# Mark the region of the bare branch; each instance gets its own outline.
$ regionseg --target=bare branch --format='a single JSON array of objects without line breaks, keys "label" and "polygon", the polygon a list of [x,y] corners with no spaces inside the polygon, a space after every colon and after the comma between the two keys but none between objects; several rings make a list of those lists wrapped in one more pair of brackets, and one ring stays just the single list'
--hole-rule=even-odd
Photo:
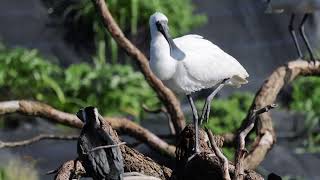
[{"label": "bare branch", "polygon": [[[194,157],[191,162],[187,160],[194,153],[193,149],[195,132],[193,125],[187,125],[185,129],[181,132],[178,139],[177,148],[176,167],[176,171],[177,179],[189,180],[200,179],[222,179],[224,174],[221,171],[222,162],[217,153],[213,152],[213,147],[209,146],[207,133],[200,129],[199,137],[200,143],[201,153]],[[250,180],[262,180],[263,178],[261,175],[251,170],[245,170],[245,179]],[[223,146],[223,139],[220,135],[216,135],[212,138],[218,148]],[[228,169],[231,177],[235,172],[235,166],[229,162]]]},{"label": "bare branch", "polygon": [[149,66],[148,60],[142,52],[133,44],[127,39],[123,33],[118,25],[113,18],[106,4],[105,0],[92,0],[95,6],[97,11],[101,17],[104,25],[114,39],[119,45],[121,47],[128,53],[128,55],[135,59],[139,67],[145,78],[149,84],[154,90],[157,94],[160,99],[164,104],[170,115],[174,125],[176,132],[180,133],[185,126],[185,121],[183,113],[180,107],[180,103],[177,99],[175,95],[166,87],[163,84],[152,72]]},{"label": "bare branch", "polygon": [[207,127],[206,130],[206,131],[208,135],[210,143],[214,152],[223,164],[222,170],[223,174],[223,179],[226,180],[231,180],[229,172],[229,164],[228,160],[223,154],[220,150],[215,141],[212,133]]},{"label": "bare branch", "polygon": [[76,140],[78,137],[78,135],[70,135],[66,136],[62,135],[43,134],[41,134],[39,135],[29,139],[20,141],[12,142],[6,142],[0,141],[0,149],[3,148],[11,148],[23,146],[29,145],[37,142],[43,140],[49,140],[47,139],[54,140]]},{"label": "bare branch", "polygon": [[148,144],[153,149],[161,152],[172,157],[175,157],[175,146],[170,145],[148,130],[135,123],[124,118],[114,118],[116,119],[110,118],[105,118],[106,120],[110,122],[111,126],[116,130],[120,132],[125,132],[125,133],[133,136],[137,139]]},{"label": "bare branch", "polygon": [[[297,76],[305,76],[320,75],[320,62],[316,61],[315,63],[302,60],[298,60],[289,62],[285,65],[278,67],[268,78],[264,83],[256,94],[254,101],[248,113],[248,117],[252,110],[261,108],[266,106],[266,105],[274,103],[278,95],[282,88],[294,80]],[[267,153],[272,147],[276,140],[275,134],[272,123],[272,119],[269,113],[264,113],[257,117],[257,122],[256,130],[257,136],[252,146],[252,148],[245,158],[244,165],[244,169],[254,169],[262,162],[265,157]],[[247,124],[250,118],[246,118],[243,122],[243,125]]]},{"label": "bare branch", "polygon": [[254,127],[257,116],[263,113],[267,112],[272,109],[278,106],[274,104],[270,105],[268,105],[265,107],[258,110],[254,110],[250,112],[252,113],[248,116],[249,118],[247,126],[245,127],[239,132],[238,137],[237,152],[236,150],[235,161],[236,165],[235,166],[235,171],[234,180],[243,180],[244,178],[244,167],[243,163],[244,161],[245,155],[247,152],[246,148],[245,147],[245,139],[250,132]]},{"label": "bare branch", "polygon": [[[83,124],[75,115],[57,110],[50,106],[46,104],[34,101],[30,101],[22,100],[21,101],[17,100],[18,101],[6,101],[0,102],[0,115],[8,114],[13,113],[18,113],[31,116],[38,116],[43,118],[48,119],[54,122],[64,124],[69,126],[78,128],[82,128]],[[141,141],[147,144],[155,150],[170,156],[173,157],[175,156],[175,146],[170,145],[164,141],[148,130],[133,122],[125,118],[118,118],[106,117],[105,119],[109,122],[114,129],[120,132],[125,133],[136,138]]]}]

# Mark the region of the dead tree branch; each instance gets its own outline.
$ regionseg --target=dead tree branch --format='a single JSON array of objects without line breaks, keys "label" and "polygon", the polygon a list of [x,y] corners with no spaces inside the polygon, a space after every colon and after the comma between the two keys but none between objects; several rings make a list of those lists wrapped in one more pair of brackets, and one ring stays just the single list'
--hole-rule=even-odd
[{"label": "dead tree branch", "polygon": [[223,154],[220,150],[216,143],[214,139],[213,133],[207,128],[206,127],[206,131],[208,135],[210,143],[215,154],[220,160],[223,164],[222,171],[223,175],[223,179],[226,180],[231,180],[229,172],[229,164],[228,160]]},{"label": "dead tree branch", "polygon": [[[78,128],[82,128],[83,124],[75,115],[57,110],[50,106],[46,104],[34,101],[18,100],[16,101],[6,101],[0,102],[0,115],[8,114],[13,113],[18,113],[31,116],[36,116],[51,120],[51,121]],[[122,133],[125,133],[136,138],[141,141],[145,143],[155,150],[170,156],[174,158],[175,152],[175,146],[170,145],[164,141],[148,130],[133,122],[125,118],[116,118],[108,117],[104,119],[106,119],[111,125],[114,129]]]},{"label": "dead tree branch", "polygon": [[[208,144],[208,140],[207,133],[200,129],[200,145],[201,153],[188,162],[188,158],[193,154],[193,144],[195,143],[194,136],[195,134],[193,125],[187,125],[180,135],[178,141],[176,155],[176,169],[174,173],[177,177],[177,179],[189,180],[200,179],[221,179],[225,176],[222,168],[225,164],[224,160],[221,160],[218,156]],[[261,180],[264,178],[257,173],[251,170],[245,170],[244,175],[246,180]],[[223,138],[219,136],[213,136],[213,139],[218,148],[221,148],[223,144]],[[233,176],[235,172],[235,166],[229,162],[228,169],[230,176]]]},{"label": "dead tree branch", "polygon": [[238,136],[237,149],[235,157],[235,163],[236,163],[235,167],[235,171],[234,180],[243,180],[244,178],[244,169],[243,162],[247,151],[245,147],[245,139],[250,132],[254,127],[256,118],[261,114],[267,112],[272,109],[276,107],[276,105],[274,104],[272,104],[258,110],[254,110],[250,112],[248,124],[240,131],[239,132]]},{"label": "dead tree branch", "polygon": [[71,135],[67,136],[61,135],[45,134],[41,134],[39,135],[29,139],[20,141],[12,142],[6,142],[0,141],[0,149],[3,148],[10,148],[24,146],[32,144],[38,142],[42,140],[49,140],[47,139],[54,140],[76,140],[78,137],[78,135]]},{"label": "dead tree branch", "polygon": [[[250,119],[249,115],[253,110],[260,109],[266,106],[275,102],[276,98],[283,87],[293,81],[297,76],[303,76],[320,75],[320,62],[318,61],[314,63],[302,60],[298,60],[289,62],[285,65],[278,67],[268,78],[264,83],[256,94],[254,101],[248,113],[247,118],[243,121],[243,125],[246,125]],[[269,113],[264,113],[257,117],[257,121],[256,128],[257,137],[254,142],[252,150],[246,155],[244,163],[244,169],[255,169],[262,161],[276,140],[275,134],[272,123],[272,119]]]},{"label": "dead tree branch", "polygon": [[139,67],[145,78],[149,84],[154,90],[157,94],[160,99],[164,104],[170,115],[177,133],[181,132],[185,125],[185,121],[183,113],[180,107],[180,103],[177,99],[175,95],[166,87],[163,84],[152,72],[149,66],[148,60],[142,52],[133,44],[127,39],[118,25],[113,18],[106,4],[105,0],[91,0],[94,4],[97,11],[101,17],[104,25],[114,39],[119,45],[122,48],[128,53],[128,55],[135,59]]}]

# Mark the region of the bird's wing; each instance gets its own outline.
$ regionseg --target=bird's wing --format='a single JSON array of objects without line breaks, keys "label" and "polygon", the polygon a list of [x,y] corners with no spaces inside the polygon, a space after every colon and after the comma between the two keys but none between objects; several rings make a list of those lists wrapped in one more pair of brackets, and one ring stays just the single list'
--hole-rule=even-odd
[{"label": "bird's wing", "polygon": [[85,133],[81,133],[81,134],[78,140],[78,153],[80,157],[85,159],[80,159],[84,161],[86,168],[89,168],[92,172],[92,176],[96,176],[94,177],[99,178],[105,177],[110,173],[110,169],[108,161],[108,158],[106,154],[103,150],[98,150],[90,152],[94,145],[94,140],[89,137],[96,137]]},{"label": "bird's wing", "polygon": [[194,78],[199,81],[206,82],[216,81],[220,81],[224,79],[233,77],[237,77],[239,81],[243,80],[242,85],[247,81],[245,79],[249,76],[247,72],[237,60],[209,41],[198,35],[187,35],[179,38],[174,39],[174,41],[181,50],[186,53],[186,58],[182,61],[189,74]]},{"label": "bird's wing", "polygon": [[[107,153],[109,163],[111,167],[111,168],[115,168],[116,171],[112,172],[114,171],[110,172],[114,176],[116,176],[122,179],[122,176],[124,172],[123,165],[124,167],[123,161],[122,154],[119,147],[114,147],[106,149],[105,148],[105,152]],[[116,144],[109,134],[105,131],[102,129],[98,129],[98,131],[97,131],[105,143],[106,141],[106,145],[111,145]]]}]

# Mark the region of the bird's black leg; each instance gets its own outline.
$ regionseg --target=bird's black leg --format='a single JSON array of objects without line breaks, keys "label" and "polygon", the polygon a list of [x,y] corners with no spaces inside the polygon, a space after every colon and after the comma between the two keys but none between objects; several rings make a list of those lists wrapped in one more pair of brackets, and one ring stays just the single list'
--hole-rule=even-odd
[{"label": "bird's black leg", "polygon": [[195,139],[194,152],[195,152],[191,157],[190,156],[188,161],[190,161],[195,155],[200,153],[199,142],[199,128],[198,117],[198,113],[196,107],[190,94],[188,95],[187,96],[188,100],[190,104],[193,114],[193,123],[195,127]]},{"label": "bird's black leg", "polygon": [[299,30],[300,28],[300,33],[303,38],[305,44],[306,44],[308,52],[309,52],[310,57],[313,62],[315,62],[315,60],[314,56],[313,51],[307,38],[305,33],[304,26],[305,23],[309,16],[309,14],[305,14],[300,25]]},{"label": "bird's black leg", "polygon": [[300,46],[299,46],[296,35],[293,25],[295,17],[295,14],[292,14],[290,20],[289,26],[288,26],[291,36],[293,40],[298,53],[299,58],[302,58],[303,57]]},{"label": "bird's black leg", "polygon": [[223,88],[225,84],[228,79],[226,79],[222,81],[219,85],[207,98],[204,105],[200,121],[200,124],[202,124],[203,120],[205,120],[207,124],[209,118],[210,110],[211,103],[216,94]]}]

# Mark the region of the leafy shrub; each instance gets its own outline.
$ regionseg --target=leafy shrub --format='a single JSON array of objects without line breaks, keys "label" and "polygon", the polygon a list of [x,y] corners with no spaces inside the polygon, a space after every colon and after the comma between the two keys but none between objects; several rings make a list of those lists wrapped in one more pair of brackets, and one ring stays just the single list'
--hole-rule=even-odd
[{"label": "leafy shrub", "polygon": [[307,151],[315,151],[315,150],[319,152],[320,148],[320,135],[313,132],[315,127],[319,126],[320,108],[319,110],[320,102],[320,77],[303,77],[298,79],[294,81],[293,86],[293,90],[292,97],[293,99],[290,105],[290,108],[299,112],[306,113],[306,118],[304,124],[305,131],[307,138],[305,142],[304,141],[304,145]]},{"label": "leafy shrub", "polygon": [[[194,7],[191,0],[176,0],[173,2],[170,0],[107,0],[108,7],[111,12],[113,16],[119,24],[122,29],[133,34],[136,34],[140,26],[148,26],[148,20],[150,15],[157,11],[162,12],[167,15],[170,20],[170,31],[175,35],[185,33],[189,31],[193,28],[202,24],[206,21],[205,15],[196,15],[193,13]],[[104,28],[100,25],[99,20],[91,0],[82,0],[66,6],[64,11],[64,15],[68,16],[69,15],[76,21],[82,19],[90,24],[91,24],[91,28],[95,31],[104,32]]]},{"label": "leafy shrub", "polygon": [[0,92],[2,92],[0,97],[2,100],[28,98],[46,102],[60,109],[70,112],[75,112],[81,107],[92,105],[99,107],[102,114],[126,114],[134,116],[139,116],[141,103],[151,104],[155,102],[155,95],[142,76],[139,72],[135,72],[129,65],[113,65],[103,62],[96,57],[95,65],[91,65],[86,63],[76,64],[72,65],[65,69],[58,66],[47,61],[35,50],[30,50],[19,48],[12,49],[2,48],[0,51]]}]

